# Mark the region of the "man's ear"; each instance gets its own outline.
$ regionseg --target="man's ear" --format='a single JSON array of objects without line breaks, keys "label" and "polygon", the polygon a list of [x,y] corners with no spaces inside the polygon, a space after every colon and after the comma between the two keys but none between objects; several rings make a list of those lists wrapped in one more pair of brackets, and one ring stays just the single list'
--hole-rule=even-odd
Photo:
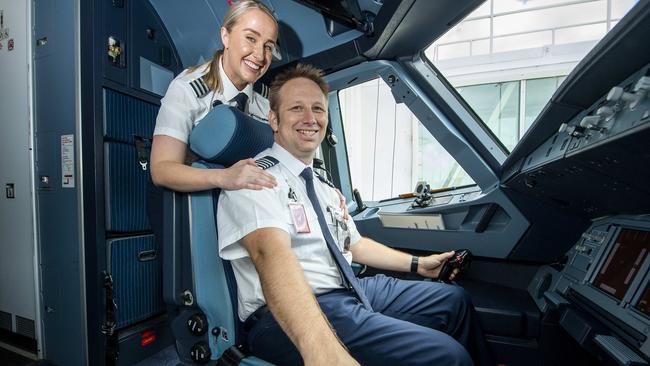
[{"label": "man's ear", "polygon": [[269,123],[274,133],[277,133],[278,131],[278,121],[277,114],[272,110],[270,110],[269,113],[268,117]]},{"label": "man's ear", "polygon": [[228,48],[229,46],[229,32],[225,27],[221,27],[220,29],[220,33],[222,42],[224,49]]}]

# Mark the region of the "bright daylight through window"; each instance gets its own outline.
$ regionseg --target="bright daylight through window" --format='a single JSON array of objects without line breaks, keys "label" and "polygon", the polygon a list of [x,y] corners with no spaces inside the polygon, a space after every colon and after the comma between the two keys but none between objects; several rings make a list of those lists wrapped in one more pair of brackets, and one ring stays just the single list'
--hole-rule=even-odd
[{"label": "bright daylight through window", "polygon": [[404,104],[396,104],[389,87],[379,78],[339,91],[339,98],[344,127],[353,186],[361,191],[365,199],[378,200],[392,197],[412,191],[418,181],[425,180],[434,188],[453,187],[474,183],[472,179],[437,141]]}]

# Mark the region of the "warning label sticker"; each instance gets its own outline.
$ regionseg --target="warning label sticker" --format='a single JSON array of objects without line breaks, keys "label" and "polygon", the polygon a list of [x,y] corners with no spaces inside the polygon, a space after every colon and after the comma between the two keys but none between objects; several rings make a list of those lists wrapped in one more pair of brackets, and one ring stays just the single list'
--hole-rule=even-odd
[{"label": "warning label sticker", "polygon": [[61,145],[62,183],[63,188],[75,188],[75,167],[74,144],[74,137],[73,133],[68,135],[61,135]]}]

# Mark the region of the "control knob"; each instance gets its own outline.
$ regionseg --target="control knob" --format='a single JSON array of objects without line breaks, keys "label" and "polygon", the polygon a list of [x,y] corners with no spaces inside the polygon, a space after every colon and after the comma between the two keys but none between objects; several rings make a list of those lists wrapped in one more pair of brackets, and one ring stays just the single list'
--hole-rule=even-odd
[{"label": "control knob", "polygon": [[207,332],[208,325],[207,320],[204,314],[200,313],[195,313],[188,318],[187,322],[187,326],[190,333],[196,336],[201,336]]},{"label": "control knob", "polygon": [[608,121],[616,114],[618,110],[616,108],[609,106],[601,106],[596,112],[596,114],[602,117],[607,121]]},{"label": "control knob", "polygon": [[640,102],[649,94],[650,90],[650,76],[642,76],[637,82],[634,88],[635,96],[635,100],[630,103],[630,108],[635,108],[638,104]]},{"label": "control knob", "polygon": [[583,136],[584,134],[584,128],[580,126],[571,126],[566,123],[562,123],[559,128],[558,132],[561,133],[566,133],[571,136],[573,137],[577,137],[578,138]]},{"label": "control knob", "polygon": [[203,364],[209,361],[211,356],[211,352],[209,346],[206,342],[201,341],[193,345],[190,351],[190,358],[196,363]]},{"label": "control knob", "polygon": [[598,125],[602,118],[600,115],[593,115],[591,116],[586,116],[582,119],[580,123],[580,127],[585,128],[593,128],[593,127]]},{"label": "control knob", "polygon": [[616,86],[611,89],[606,98],[607,102],[618,103],[619,101],[628,102],[632,102],[636,100],[635,94],[625,92],[623,88],[619,86]]}]

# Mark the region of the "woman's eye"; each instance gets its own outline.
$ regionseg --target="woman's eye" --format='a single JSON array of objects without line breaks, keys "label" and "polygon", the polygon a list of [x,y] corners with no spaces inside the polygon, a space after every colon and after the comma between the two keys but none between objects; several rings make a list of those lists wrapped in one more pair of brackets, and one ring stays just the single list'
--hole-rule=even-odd
[{"label": "woman's eye", "polygon": [[246,38],[249,42],[254,43],[255,41],[255,39],[253,37],[249,36],[246,37]]}]

